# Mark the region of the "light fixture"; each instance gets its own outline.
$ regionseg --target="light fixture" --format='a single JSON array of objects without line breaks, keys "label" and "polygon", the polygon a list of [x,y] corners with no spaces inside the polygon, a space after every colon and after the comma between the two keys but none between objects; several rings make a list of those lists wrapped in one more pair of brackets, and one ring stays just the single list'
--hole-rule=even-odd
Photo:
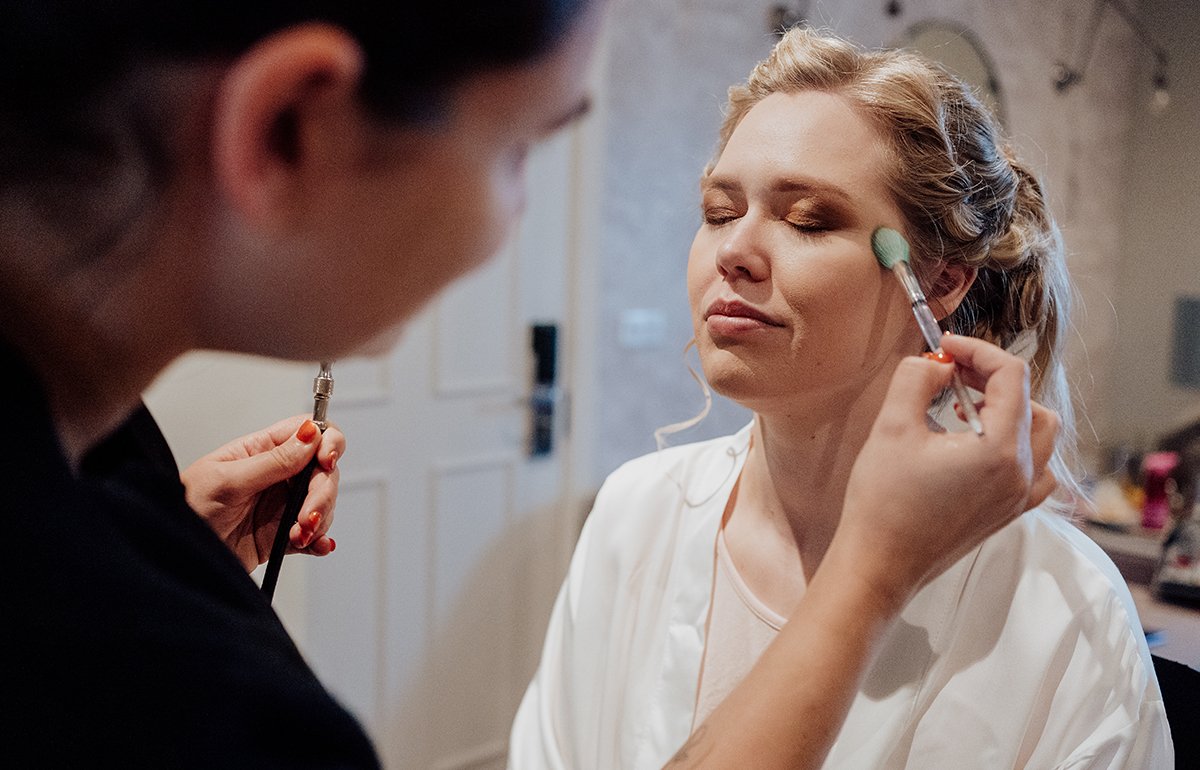
[{"label": "light fixture", "polygon": [[794,7],[782,4],[773,6],[768,13],[768,24],[771,31],[775,34],[781,36],[793,27],[807,23],[808,0],[791,3]]},{"label": "light fixture", "polygon": [[1154,41],[1139,19],[1119,0],[1096,0],[1083,44],[1082,54],[1077,58],[1077,67],[1061,60],[1055,63],[1054,86],[1060,92],[1065,92],[1082,82],[1093,53],[1104,11],[1109,7],[1127,23],[1144,47],[1149,49],[1155,60],[1152,82],[1154,91],[1149,108],[1156,113],[1161,112],[1169,105],[1170,97],[1168,89],[1168,58],[1165,50]]}]

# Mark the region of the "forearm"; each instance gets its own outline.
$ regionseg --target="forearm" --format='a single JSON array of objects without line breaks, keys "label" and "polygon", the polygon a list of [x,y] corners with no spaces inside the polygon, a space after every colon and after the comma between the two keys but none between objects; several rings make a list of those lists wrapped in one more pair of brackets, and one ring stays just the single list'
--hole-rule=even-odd
[{"label": "forearm", "polygon": [[903,596],[884,596],[859,577],[855,561],[838,547],[831,547],[794,614],[743,681],[694,733],[666,767],[675,770],[686,768],[820,768],[841,727],[877,648],[900,610]]}]

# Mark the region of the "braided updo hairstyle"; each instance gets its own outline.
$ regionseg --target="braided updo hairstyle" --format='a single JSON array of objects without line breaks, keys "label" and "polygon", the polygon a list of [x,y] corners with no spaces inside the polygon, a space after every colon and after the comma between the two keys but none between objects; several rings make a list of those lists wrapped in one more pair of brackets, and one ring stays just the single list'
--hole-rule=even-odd
[{"label": "braided updo hairstyle", "polygon": [[943,293],[935,281],[945,263],[960,264],[977,269],[977,277],[956,310],[940,322],[944,330],[984,339],[1022,356],[1030,365],[1032,397],[1058,413],[1063,423],[1050,467],[1061,483],[1055,501],[1064,509],[1083,495],[1071,469],[1076,451],[1073,412],[1061,357],[1069,317],[1071,289],[1059,232],[1049,212],[1039,182],[1005,142],[995,117],[973,94],[971,88],[939,65],[913,53],[895,50],[868,51],[850,42],[798,26],[784,35],[767,58],[756,67],[745,84],[731,88],[717,152],[718,157],[738,124],[753,106],[771,94],[815,90],[841,95],[875,128],[883,143],[886,183],[905,220],[904,234],[912,246],[912,264],[932,300]]}]

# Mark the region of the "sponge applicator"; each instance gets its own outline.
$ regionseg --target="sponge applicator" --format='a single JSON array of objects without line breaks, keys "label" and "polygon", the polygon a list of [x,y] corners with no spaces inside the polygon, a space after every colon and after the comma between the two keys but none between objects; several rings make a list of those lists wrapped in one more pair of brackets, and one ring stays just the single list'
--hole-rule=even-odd
[{"label": "sponge applicator", "polygon": [[[910,250],[908,242],[900,233],[890,228],[880,227],[873,232],[871,240],[873,253],[880,265],[894,273],[908,296],[914,316],[926,343],[932,352],[941,354],[941,342],[942,332],[935,319],[910,264]],[[967,421],[978,435],[983,435],[983,427],[972,399],[956,368],[952,378],[953,386]]]}]

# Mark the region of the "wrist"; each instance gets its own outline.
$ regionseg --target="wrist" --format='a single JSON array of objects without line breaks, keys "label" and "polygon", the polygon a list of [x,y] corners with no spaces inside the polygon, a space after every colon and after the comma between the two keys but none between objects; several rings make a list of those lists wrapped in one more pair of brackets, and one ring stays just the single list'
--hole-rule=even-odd
[{"label": "wrist", "polygon": [[841,602],[851,604],[858,611],[881,620],[889,620],[897,616],[919,587],[919,581],[910,577],[901,565],[882,559],[878,551],[872,553],[854,544],[838,530],[812,581],[814,585],[820,583]]}]

